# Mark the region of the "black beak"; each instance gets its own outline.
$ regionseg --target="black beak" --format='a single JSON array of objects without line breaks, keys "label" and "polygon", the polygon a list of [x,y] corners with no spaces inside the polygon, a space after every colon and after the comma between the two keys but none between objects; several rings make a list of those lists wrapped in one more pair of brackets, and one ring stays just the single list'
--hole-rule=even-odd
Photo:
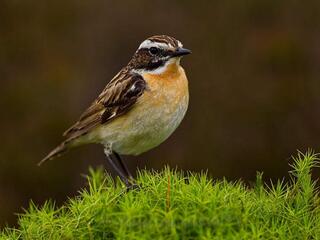
[{"label": "black beak", "polygon": [[170,55],[173,57],[178,57],[186,55],[191,54],[191,50],[184,48],[178,47],[180,48],[178,48]]}]

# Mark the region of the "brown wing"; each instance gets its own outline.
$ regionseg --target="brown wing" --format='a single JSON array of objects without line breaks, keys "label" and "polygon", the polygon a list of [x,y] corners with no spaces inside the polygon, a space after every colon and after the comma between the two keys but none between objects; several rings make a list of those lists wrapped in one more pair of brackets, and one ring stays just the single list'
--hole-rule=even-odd
[{"label": "brown wing", "polygon": [[131,108],[144,91],[146,87],[146,83],[142,76],[138,74],[127,72],[120,72],[106,87],[103,91],[99,96],[91,105],[81,116],[78,122],[76,123],[63,134],[66,137],[70,140],[74,139],[87,133],[92,129],[98,126],[98,125],[106,123],[126,112]]}]

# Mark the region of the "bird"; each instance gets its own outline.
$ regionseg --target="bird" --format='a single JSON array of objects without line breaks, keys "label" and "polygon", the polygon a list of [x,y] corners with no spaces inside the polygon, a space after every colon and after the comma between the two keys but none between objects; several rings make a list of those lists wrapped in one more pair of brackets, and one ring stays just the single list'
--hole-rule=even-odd
[{"label": "bird", "polygon": [[182,121],[187,111],[189,100],[188,80],[185,71],[179,63],[182,57],[191,53],[189,49],[184,48],[182,43],[173,37],[166,35],[155,35],[143,41],[133,55],[129,63],[118,72],[107,84],[101,93],[83,113],[77,122],[64,132],[64,141],[54,149],[38,163],[39,166],[45,162],[60,156],[73,148],[86,144],[94,143],[103,145],[106,157],[120,178],[128,187],[133,185],[134,180],[126,165],[119,155],[131,155],[136,156],[158,146],[172,134]]}]

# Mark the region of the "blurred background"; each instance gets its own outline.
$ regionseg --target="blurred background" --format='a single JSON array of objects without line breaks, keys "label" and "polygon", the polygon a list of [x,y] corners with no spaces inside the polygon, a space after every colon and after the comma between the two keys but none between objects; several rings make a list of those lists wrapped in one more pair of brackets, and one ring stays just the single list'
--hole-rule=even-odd
[{"label": "blurred background", "polygon": [[185,119],[175,133],[159,147],[138,157],[126,157],[130,168],[160,169],[166,164],[179,169],[198,171],[205,169],[215,178],[242,179],[249,183],[255,180],[256,171],[263,171],[266,180],[286,177],[292,155],[310,148],[320,151],[320,1],[269,0],[191,1],[174,0],[144,1],[88,1],[64,0],[36,1],[0,0],[0,104],[1,108],[0,127],[1,134],[0,155],[0,226],[13,226],[17,219],[15,213],[21,213],[31,199],[37,204],[41,204],[47,199],[52,199],[61,204],[85,186],[85,179],[82,175],[88,173],[88,166],[110,168],[105,159],[102,147],[93,145],[80,148],[39,168],[36,163],[63,139],[60,134],[74,122],[114,75],[128,62],[141,41],[154,34],[168,34],[182,41],[186,47],[192,49],[193,53],[182,61],[189,78],[191,99],[189,109]]}]

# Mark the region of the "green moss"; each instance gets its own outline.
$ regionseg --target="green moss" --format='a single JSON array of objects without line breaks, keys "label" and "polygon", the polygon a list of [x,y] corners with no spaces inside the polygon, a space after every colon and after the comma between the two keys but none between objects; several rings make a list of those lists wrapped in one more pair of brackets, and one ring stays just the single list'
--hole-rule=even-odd
[{"label": "green moss", "polygon": [[305,154],[299,153],[292,166],[291,181],[287,182],[279,181],[268,186],[263,183],[262,174],[258,174],[256,183],[253,188],[249,188],[241,182],[229,182],[225,180],[212,180],[204,173],[199,174],[191,173],[186,174],[167,168],[159,173],[144,171],[140,172],[137,181],[141,185],[140,189],[126,192],[119,181],[115,182],[100,169],[90,172],[88,179],[89,188],[81,192],[77,198],[71,199],[62,208],[56,208],[52,202],[48,202],[40,208],[32,204],[27,212],[20,217],[18,229],[5,229],[0,236],[4,239],[320,239],[320,211],[319,207],[320,199],[315,184],[311,178],[310,170],[318,164],[318,156],[310,152]]}]

